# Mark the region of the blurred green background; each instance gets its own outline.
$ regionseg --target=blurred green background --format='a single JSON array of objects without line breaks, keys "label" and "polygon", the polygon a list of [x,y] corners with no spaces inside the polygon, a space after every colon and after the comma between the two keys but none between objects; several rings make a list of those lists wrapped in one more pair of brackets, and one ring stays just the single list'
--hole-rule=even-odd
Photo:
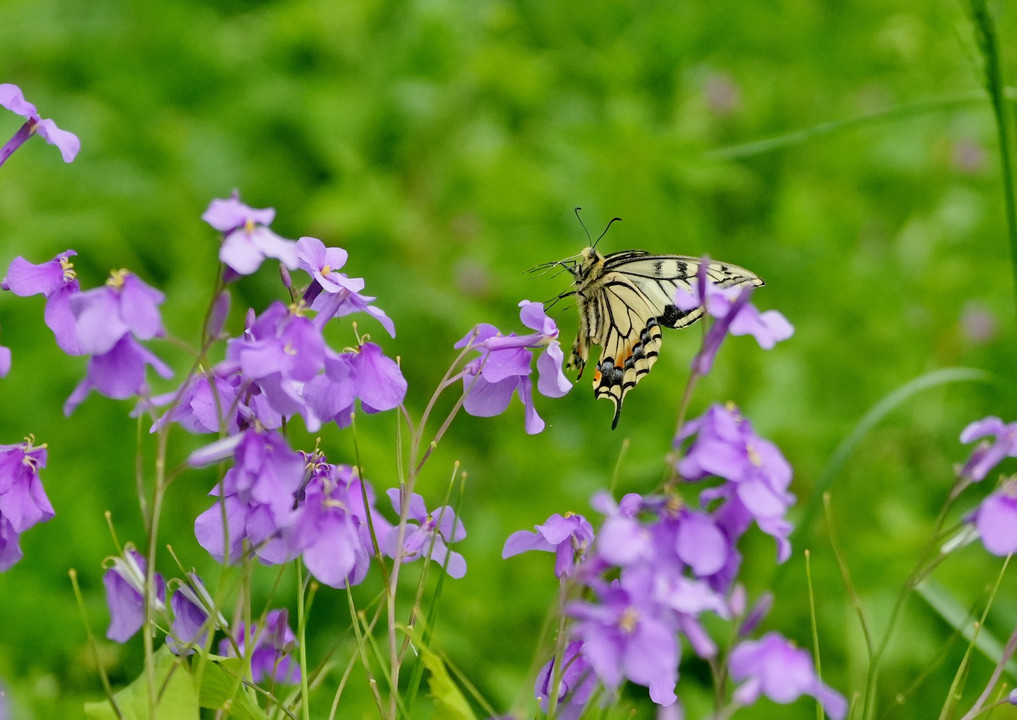
[{"label": "blurred green background", "polygon": [[[575,253],[588,242],[572,211],[579,205],[592,234],[621,216],[598,247],[709,255],[752,268],[768,281],[755,302],[782,311],[797,328],[795,338],[765,353],[747,338],[729,340],[692,402],[696,415],[711,402],[733,400],[794,464],[799,519],[835,449],[876,402],[925,372],[964,365],[996,373],[995,384],[952,383],[917,394],[868,433],[831,486],[834,528],[870,622],[879,633],[967,451],[956,439],[964,424],[990,413],[1017,420],[1014,408],[1015,292],[1006,239],[995,127],[964,5],[951,1],[609,2],[422,1],[159,2],[40,0],[0,8],[0,81],[17,83],[42,114],[80,136],[83,150],[71,166],[38,139],[21,148],[0,171],[0,269],[18,254],[38,263],[72,247],[83,287],[101,284],[111,268],[128,267],[165,292],[164,318],[172,335],[194,344],[216,271],[217,236],[199,218],[211,199],[238,190],[250,206],[277,208],[276,231],[289,238],[311,235],[350,251],[348,267],[397,323],[394,341],[365,315],[358,325],[402,361],[416,417],[454,355],[451,345],[479,321],[516,329],[519,299],[546,300],[567,288],[568,277],[529,277],[526,268]],[[697,332],[665,334],[662,360],[627,400],[618,431],[610,431],[610,403],[595,402],[587,379],[561,401],[536,398],[548,430],[526,437],[519,403],[498,419],[460,418],[427,467],[420,490],[440,499],[456,459],[469,474],[463,509],[469,574],[444,588],[436,641],[500,712],[526,705],[540,628],[556,591],[549,555],[499,559],[504,538],[559,511],[587,512],[590,494],[607,486],[625,441],[617,489],[648,491],[659,481]],[[0,296],[0,342],[14,349],[14,370],[0,385],[0,443],[15,443],[31,432],[51,449],[43,479],[58,516],[22,537],[26,558],[0,577],[0,673],[20,718],[76,717],[84,700],[103,696],[66,572],[78,570],[91,626],[102,637],[107,622],[100,562],[113,548],[102,513],[111,510],[120,540],[144,541],[134,484],[138,425],[126,416],[132,405],[92,396],[68,419],[60,406],[84,372],[85,359],[62,357],[42,323],[43,300]],[[825,679],[848,695],[864,686],[867,665],[862,636],[831,550],[830,531],[821,513],[795,531],[793,558],[777,572],[772,540],[751,532],[742,577],[753,596],[772,588],[776,605],[766,624],[811,648],[803,550],[810,549]],[[881,718],[936,717],[966,645],[942,616],[914,597],[897,626],[880,685]],[[161,535],[189,565],[214,578],[214,568],[192,538],[192,518],[209,504],[212,472],[190,472],[171,487]],[[978,611],[1001,565],[975,544],[945,562],[934,578],[961,609]],[[310,658],[332,651],[343,666],[352,652],[344,593],[324,590],[314,604]],[[396,484],[392,414],[361,418],[359,437],[366,475],[381,489]],[[269,267],[236,285],[231,326],[281,294],[275,273]],[[711,704],[707,668],[686,653],[678,691],[691,718],[705,717]],[[140,638],[123,647],[102,641],[101,655],[115,683],[124,684],[140,671]],[[1017,584],[1007,577],[987,620],[986,633],[1006,639],[1017,615]],[[364,676],[354,672],[340,716],[371,717]],[[738,717],[816,717],[807,700],[785,708],[763,701]],[[351,435],[328,428],[320,435],[333,461],[353,461]],[[993,663],[976,654],[961,708],[983,689]],[[188,356],[166,341],[152,346],[184,373]],[[174,463],[202,442],[179,432],[174,435]],[[653,716],[637,687],[624,698],[639,718]],[[573,310],[557,315],[566,348],[577,325]],[[0,138],[13,135],[21,119],[2,112]],[[989,490],[979,486],[960,502],[957,518]],[[999,27],[1005,50],[1016,29],[1012,12]],[[293,607],[291,573],[274,601]],[[319,694],[314,717],[326,717],[330,693]],[[353,342],[348,325],[333,337],[339,348]],[[378,583],[357,591],[367,603]]]}]

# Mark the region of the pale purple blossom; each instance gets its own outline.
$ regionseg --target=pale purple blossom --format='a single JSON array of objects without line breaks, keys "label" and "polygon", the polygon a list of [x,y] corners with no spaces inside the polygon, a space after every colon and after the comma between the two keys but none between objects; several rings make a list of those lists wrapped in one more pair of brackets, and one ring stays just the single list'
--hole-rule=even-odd
[{"label": "pale purple blossom", "polygon": [[[111,622],[106,634],[108,638],[117,642],[124,643],[140,629],[145,621],[146,559],[129,545],[123,556],[115,557],[103,577],[111,618]],[[155,573],[155,592],[151,595],[155,610],[160,611],[165,610],[165,584],[161,576]]]},{"label": "pale purple blossom", "polygon": [[42,485],[38,470],[45,467],[47,459],[47,450],[45,445],[34,447],[31,437],[22,443],[10,445],[0,445],[0,571],[7,570],[22,557],[18,539],[19,535],[38,523],[48,521],[55,513]]},{"label": "pale purple blossom", "polygon": [[59,128],[52,119],[41,119],[33,104],[27,101],[19,87],[9,83],[2,83],[0,87],[0,106],[26,118],[26,122],[6,144],[0,148],[0,166],[4,163],[11,154],[35,133],[60,150],[63,159],[67,164],[73,161],[80,149],[80,140],[75,134]]},{"label": "pale purple blossom", "polygon": [[679,647],[677,637],[678,630],[670,613],[653,601],[651,590],[645,583],[647,576],[641,574],[637,579],[645,584],[626,587],[617,581],[611,584],[600,581],[593,583],[598,602],[575,602],[565,609],[573,619],[572,636],[583,642],[583,656],[590,664],[601,682],[610,690],[617,689],[624,680],[648,687],[651,700],[660,705],[669,706],[678,700],[674,692],[678,677]]},{"label": "pale purple blossom", "polygon": [[322,241],[316,238],[304,236],[297,241],[298,253],[298,266],[312,276],[314,283],[314,293],[310,292],[303,297],[309,306],[321,292],[328,294],[355,293],[363,289],[365,284],[362,278],[350,278],[338,270],[345,265],[349,255],[344,249],[333,247],[326,247]]},{"label": "pale purple blossom", "polygon": [[253,274],[259,267],[266,256],[280,260],[286,267],[293,269],[298,266],[297,244],[276,234],[269,227],[276,213],[273,208],[255,209],[243,204],[236,195],[229,198],[213,200],[201,218],[224,235],[219,254],[220,260],[239,275]]},{"label": "pale purple blossom", "polygon": [[464,398],[463,407],[469,414],[480,417],[497,416],[506,409],[514,393],[518,395],[525,408],[525,426],[527,434],[535,434],[544,430],[545,424],[536,411],[532,395],[532,350],[543,350],[536,363],[538,373],[537,390],[546,397],[559,398],[566,394],[572,386],[561,369],[564,355],[558,340],[558,329],[553,320],[546,315],[541,304],[526,300],[519,302],[521,323],[535,332],[522,336],[514,334],[504,335],[494,326],[487,324],[478,325],[455,345],[456,348],[470,347],[481,352],[481,356],[468,363],[463,372]]},{"label": "pale purple blossom", "polygon": [[841,720],[847,713],[847,702],[843,696],[822,682],[816,675],[814,665],[808,652],[795,646],[777,633],[769,633],[757,641],[744,641],[734,648],[730,657],[729,664],[732,680],[741,683],[734,693],[734,699],[742,705],[754,704],[762,694],[777,703],[787,704],[804,695],[811,695],[819,701],[828,715],[835,720]]},{"label": "pale purple blossom", "polygon": [[1017,457],[1017,422],[1005,423],[998,417],[990,416],[971,423],[961,432],[960,439],[961,443],[968,443],[985,438],[992,437],[992,442],[984,441],[975,448],[971,456],[960,471],[961,476],[973,481],[981,481],[1006,457]]},{"label": "pale purple blossom", "polygon": [[[404,563],[426,557],[444,568],[450,576],[457,579],[464,577],[467,568],[465,559],[460,553],[450,550],[447,545],[464,539],[466,535],[465,528],[450,506],[441,506],[429,512],[421,495],[413,493],[404,501],[408,503],[406,518],[415,522],[407,522],[401,550],[398,546],[399,525],[392,527],[381,541],[381,550],[386,556],[395,557],[398,551]],[[387,493],[396,512],[402,514],[403,495],[399,489],[391,488]]]},{"label": "pale purple blossom", "polygon": [[[225,626],[225,620],[215,609],[215,604],[200,578],[194,573],[187,573],[187,583],[181,583],[176,589],[170,599],[170,605],[173,615],[170,633],[167,638],[167,644],[175,654],[189,655],[204,646],[210,629],[214,628],[216,621]],[[216,619],[212,621],[213,613]]]},{"label": "pale purple blossom", "polygon": [[40,264],[33,264],[19,256],[10,263],[6,275],[0,284],[0,289],[8,290],[21,297],[42,294],[46,299],[44,314],[45,323],[53,332],[58,345],[66,354],[77,355],[82,353],[79,344],[75,318],[71,308],[71,298],[80,294],[80,287],[70,258],[77,254],[74,250],[66,250],[51,260]]},{"label": "pale purple blossom", "polygon": [[262,554],[301,554],[305,564],[312,575],[322,583],[336,588],[359,584],[366,576],[375,549],[371,532],[372,525],[376,537],[384,537],[392,526],[374,507],[374,491],[370,484],[361,481],[353,468],[347,465],[333,465],[315,458],[310,480],[301,492],[293,520],[282,532],[275,543],[269,543]]},{"label": "pale purple blossom", "polygon": [[80,352],[91,355],[86,376],[75,389],[64,405],[64,411],[68,416],[93,389],[111,398],[123,399],[147,392],[146,369],[150,364],[164,379],[172,376],[172,370],[150,351],[139,343],[137,339],[148,340],[165,334],[158,305],[165,299],[163,295],[126,270],[113,271],[104,286],[72,295],[69,302]]},{"label": "pale purple blossom", "polygon": [[307,405],[306,421],[311,430],[323,423],[334,421],[340,428],[350,425],[355,400],[359,399],[364,412],[369,414],[391,410],[402,404],[407,390],[407,383],[397,362],[385,355],[381,347],[371,342],[365,342],[353,350],[338,354],[327,349],[324,364],[324,371],[303,386],[302,395]]},{"label": "pale purple blossom", "polygon": [[171,422],[177,422],[188,431],[195,434],[225,432],[232,435],[240,430],[238,389],[239,374],[226,379],[216,374],[196,374],[188,377],[183,387],[177,390],[146,399],[145,407],[154,408],[169,404],[169,409],[152,424],[151,433]]},{"label": "pale purple blossom", "polygon": [[[241,622],[235,636],[235,646],[227,639],[221,640],[219,648],[220,654],[229,657],[236,657],[238,649],[241,656],[250,654],[252,680],[256,683],[267,681],[285,684],[299,683],[301,675],[299,663],[293,660],[292,653],[297,648],[296,638],[288,623],[288,611],[284,609],[271,610],[266,616],[263,628],[253,622],[249,629]],[[247,643],[253,638],[253,648],[246,648]]]},{"label": "pale purple blossom", "polygon": [[785,515],[796,499],[789,490],[792,474],[791,468],[775,444],[756,435],[750,423],[733,406],[712,405],[700,418],[687,422],[674,442],[677,446],[694,434],[695,439],[677,466],[679,474],[687,481],[694,482],[714,475],[729,481],[721,486],[703,493],[700,499],[709,500],[724,498],[732,503],[728,510],[731,516],[726,519],[729,529],[735,529],[753,519],[764,532],[773,536],[778,543],[778,558],[781,563],[790,555],[789,535],[791,527]]},{"label": "pale purple blossom", "polygon": [[305,462],[301,455],[291,450],[283,437],[274,431],[248,430],[240,436],[217,442],[191,455],[189,462],[196,467],[233,455],[234,464],[210,494],[220,499],[195,520],[195,533],[200,545],[219,561],[236,562],[241,558],[244,539],[249,541],[256,552],[292,522],[295,499],[305,477]]},{"label": "pale purple blossom", "polygon": [[548,713],[550,705],[550,697],[557,687],[556,711],[554,717],[558,720],[578,720],[597,685],[597,677],[582,654],[582,642],[572,641],[564,649],[557,670],[557,685],[555,685],[555,657],[551,658],[538,673],[535,685],[535,696],[543,711]]},{"label": "pale purple blossom", "polygon": [[549,517],[543,524],[535,526],[536,532],[518,531],[509,536],[503,547],[502,557],[506,558],[531,550],[554,552],[556,556],[555,569],[556,578],[568,577],[582,560],[594,537],[594,531],[591,524],[581,515],[568,512],[564,515],[556,514]]},{"label": "pale purple blossom", "polygon": [[1017,552],[1017,479],[1011,478],[1002,483],[1001,487],[982,501],[971,518],[986,549],[991,553],[998,556],[1006,556]]},{"label": "pale purple blossom", "polygon": [[724,338],[728,335],[752,335],[763,349],[772,349],[777,342],[790,338],[795,329],[779,311],[771,310],[760,312],[749,300],[754,289],[752,286],[737,286],[722,288],[708,281],[706,277],[708,262],[704,258],[696,282],[690,289],[677,288],[674,300],[679,309],[687,312],[702,306],[715,320],[708,331],[702,347],[692,361],[693,371],[706,375],[711,369],[716,354]]},{"label": "pale purple blossom", "polygon": [[125,335],[107,353],[92,356],[88,361],[86,376],[75,388],[65,403],[63,409],[65,415],[70,415],[92,390],[113,399],[124,399],[147,392],[146,369],[150,364],[161,377],[168,378],[172,376],[172,370],[153,353],[139,343],[130,335]]}]

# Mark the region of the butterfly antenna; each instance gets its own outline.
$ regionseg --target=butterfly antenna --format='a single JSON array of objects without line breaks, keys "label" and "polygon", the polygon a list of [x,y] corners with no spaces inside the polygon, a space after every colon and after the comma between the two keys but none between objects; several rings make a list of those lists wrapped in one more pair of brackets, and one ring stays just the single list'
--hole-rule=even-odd
[{"label": "butterfly antenna", "polygon": [[592,245],[594,244],[591,236],[585,224],[582,220],[580,215],[581,207],[575,207],[574,212],[583,229]]},{"label": "butterfly antenna", "polygon": [[609,229],[614,222],[623,220],[619,217],[613,217],[608,223],[604,230],[601,234],[593,244],[592,247],[596,247],[599,242],[607,233]]}]

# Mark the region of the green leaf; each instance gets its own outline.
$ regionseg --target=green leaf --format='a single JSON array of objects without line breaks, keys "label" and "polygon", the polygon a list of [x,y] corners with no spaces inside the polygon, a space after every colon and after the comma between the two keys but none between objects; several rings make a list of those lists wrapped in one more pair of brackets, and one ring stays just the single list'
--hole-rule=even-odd
[{"label": "green leaf", "polygon": [[[962,606],[948,590],[931,579],[927,578],[916,587],[916,591],[941,618],[970,642],[993,664],[998,663],[1005,653],[1004,644],[984,625],[976,629],[976,625],[968,610]],[[1017,678],[1017,664],[1010,658],[1003,667],[1012,678]]]},{"label": "green leaf", "polygon": [[439,656],[424,647],[419,647],[423,664],[430,672],[429,684],[430,694],[436,703],[436,711],[435,716],[448,720],[476,720],[468,702],[450,676],[443,662]]},{"label": "green leaf", "polygon": [[[194,690],[189,668],[167,649],[164,645],[155,655],[155,686],[162,691],[156,705],[159,720],[197,720],[199,716],[198,700]],[[148,688],[145,675],[143,674],[132,683],[115,694],[114,699],[123,720],[146,720],[149,716]],[[91,720],[117,720],[118,716],[108,701],[85,703],[85,716]]]},{"label": "green leaf", "polygon": [[252,693],[239,679],[243,669],[243,661],[239,658],[226,658],[207,663],[203,671],[199,693],[199,702],[201,707],[217,709],[228,708],[230,718],[234,720],[267,720],[267,716],[255,700]]}]

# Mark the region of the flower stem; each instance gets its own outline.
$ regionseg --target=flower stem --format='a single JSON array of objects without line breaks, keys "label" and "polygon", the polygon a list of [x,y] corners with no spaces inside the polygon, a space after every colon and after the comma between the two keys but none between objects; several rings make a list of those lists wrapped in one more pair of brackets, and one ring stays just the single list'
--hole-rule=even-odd
[{"label": "flower stem", "polygon": [[992,104],[996,122],[1004,193],[1004,201],[1014,283],[1015,301],[1017,301],[1017,197],[1015,193],[1013,141],[1009,104],[1005,95],[1001,53],[994,19],[988,8],[986,0],[969,0],[971,17],[975,27],[977,40],[984,62],[984,82]]}]

